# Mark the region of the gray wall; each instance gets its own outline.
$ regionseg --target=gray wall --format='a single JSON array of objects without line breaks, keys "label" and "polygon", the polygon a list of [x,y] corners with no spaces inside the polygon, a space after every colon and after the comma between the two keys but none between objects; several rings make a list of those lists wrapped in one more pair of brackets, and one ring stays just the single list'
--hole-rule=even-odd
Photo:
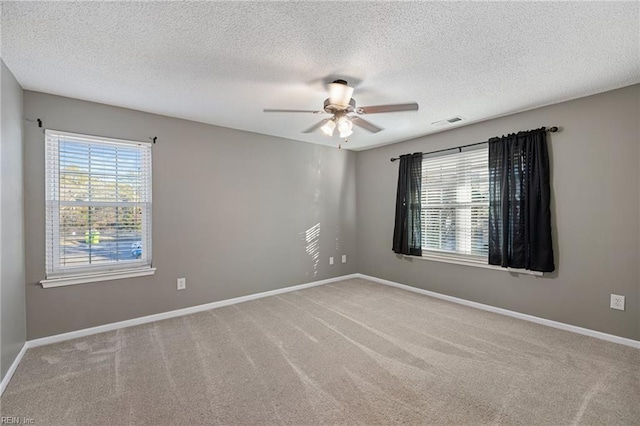
[{"label": "gray wall", "polygon": [[[153,263],[157,270],[154,276],[44,289],[38,283],[45,274],[44,147],[43,129],[30,124],[25,127],[25,143],[27,334],[30,339],[318,280],[356,272],[355,258],[355,153],[347,151],[213,126],[45,94],[24,91],[24,114],[29,119],[41,118],[46,128],[141,141],[157,135],[159,141],[153,150]],[[329,266],[328,257],[347,254],[348,263]],[[187,290],[176,291],[177,277],[187,277]],[[307,241],[306,232],[320,227],[319,237]]]},{"label": "gray wall", "polygon": [[[445,294],[634,339],[640,339],[639,223],[640,107],[640,86],[637,85],[593,96],[488,121],[401,143],[357,153],[357,224],[358,268],[362,273]],[[486,140],[490,137],[517,131],[553,125],[565,127],[561,133],[551,134],[552,197],[553,231],[557,271],[545,277],[538,277],[416,259],[410,260],[398,257],[391,251],[398,163],[391,163],[389,159],[405,153],[428,151]],[[609,303],[610,293],[626,295],[627,308],[625,312],[610,310]]]},{"label": "gray wall", "polygon": [[23,91],[10,71],[0,58],[1,97],[0,166],[1,177],[0,182],[0,378],[3,377],[21,349],[26,339],[25,300],[25,265],[23,217],[24,213],[23,164]]},{"label": "gray wall", "polygon": [[[36,283],[44,277],[44,143],[42,130],[31,124],[25,127],[26,264],[28,339],[39,337],[356,272],[360,272],[434,291],[634,339],[640,339],[640,174],[640,85],[472,125],[402,143],[355,153],[28,91],[24,95],[25,117],[43,119],[47,128],[139,140],[158,135],[159,141],[154,148],[154,265],[159,268],[155,276],[48,289],[43,289]],[[557,271],[543,278],[449,264],[399,258],[390,251],[398,164],[388,159],[403,153],[432,150],[485,140],[489,137],[540,126],[560,125],[564,131],[551,135],[550,149],[553,174],[553,226]],[[627,310],[622,312],[609,309],[609,293],[627,295]],[[349,263],[329,266],[327,257],[348,254]],[[318,241],[306,241],[305,232],[320,224]],[[176,291],[176,277],[187,277],[187,291]],[[311,257],[318,252],[317,264]]]}]

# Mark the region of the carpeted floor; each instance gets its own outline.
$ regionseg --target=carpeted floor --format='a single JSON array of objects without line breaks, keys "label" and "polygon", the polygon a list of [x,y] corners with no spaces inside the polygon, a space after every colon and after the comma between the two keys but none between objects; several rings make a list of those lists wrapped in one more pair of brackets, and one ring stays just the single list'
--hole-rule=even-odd
[{"label": "carpeted floor", "polygon": [[583,424],[605,425],[640,424],[640,350],[614,344],[438,300],[358,279],[345,281],[29,350],[2,398],[1,415],[33,419],[36,425],[87,425],[312,424],[503,424],[550,425]]}]

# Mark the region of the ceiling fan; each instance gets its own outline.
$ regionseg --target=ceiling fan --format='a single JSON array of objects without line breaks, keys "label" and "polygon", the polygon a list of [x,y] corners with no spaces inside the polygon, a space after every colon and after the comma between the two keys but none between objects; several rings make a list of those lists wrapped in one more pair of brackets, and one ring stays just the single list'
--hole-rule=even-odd
[{"label": "ceiling fan", "polygon": [[310,133],[316,131],[319,127],[327,136],[332,136],[337,127],[341,138],[346,138],[352,134],[353,124],[373,133],[377,133],[383,129],[368,121],[360,117],[360,115],[403,111],[413,111],[418,110],[418,104],[414,102],[412,103],[357,107],[356,102],[352,97],[354,88],[349,86],[345,80],[338,79],[329,84],[329,97],[324,102],[324,106],[323,110],[268,109],[262,110],[265,112],[280,112],[326,114],[324,113],[332,114],[332,117],[323,120],[303,132],[304,133]]}]

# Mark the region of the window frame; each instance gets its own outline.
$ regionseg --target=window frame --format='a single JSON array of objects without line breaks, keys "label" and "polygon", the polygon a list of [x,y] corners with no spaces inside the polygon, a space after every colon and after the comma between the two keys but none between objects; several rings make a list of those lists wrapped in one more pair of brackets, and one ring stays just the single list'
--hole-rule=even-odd
[{"label": "window frame", "polygon": [[[45,133],[45,251],[45,279],[39,282],[45,288],[151,275],[156,271],[152,264],[152,149],[152,143],[60,131],[46,128]],[[114,146],[138,147],[146,158],[143,162],[143,184],[146,198],[140,202],[117,201],[60,201],[60,165],[61,153],[59,145],[60,139],[65,137],[77,140],[81,143]],[[142,237],[145,256],[139,260],[120,261],[98,265],[85,265],[76,267],[60,266],[60,210],[63,205],[93,207],[97,205],[101,207],[117,207],[126,204],[128,208],[140,206],[143,210],[142,227],[143,225]]]}]

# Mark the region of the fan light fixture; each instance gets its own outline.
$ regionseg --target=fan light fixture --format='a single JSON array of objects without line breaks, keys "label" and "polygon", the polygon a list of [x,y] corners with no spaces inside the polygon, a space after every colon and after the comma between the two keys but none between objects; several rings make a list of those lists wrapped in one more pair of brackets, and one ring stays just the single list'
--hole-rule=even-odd
[{"label": "fan light fixture", "polygon": [[336,125],[335,121],[333,119],[329,119],[321,128],[321,129],[326,135],[331,136],[332,136]]},{"label": "fan light fixture", "polygon": [[329,98],[330,104],[335,105],[342,107],[348,107],[354,90],[354,88],[348,86],[346,80],[336,80],[329,84]]}]

